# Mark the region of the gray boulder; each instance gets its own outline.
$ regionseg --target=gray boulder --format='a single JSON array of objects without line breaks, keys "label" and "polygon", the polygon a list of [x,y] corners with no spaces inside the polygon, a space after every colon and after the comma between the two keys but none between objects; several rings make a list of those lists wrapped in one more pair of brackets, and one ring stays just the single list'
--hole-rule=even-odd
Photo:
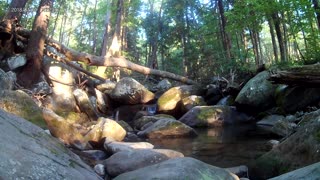
[{"label": "gray boulder", "polygon": [[110,95],[111,98],[119,103],[124,104],[143,104],[148,102],[154,99],[154,94],[147,89],[141,84],[137,81],[131,78],[127,77],[126,78],[122,78],[116,85],[116,86],[112,91]]},{"label": "gray boulder", "polygon": [[172,85],[168,79],[164,79],[160,81],[155,87],[155,91],[165,91],[171,88],[172,86]]},{"label": "gray boulder", "polygon": [[84,90],[80,89],[77,89],[73,91],[73,94],[75,98],[77,103],[80,108],[81,111],[88,115],[88,117],[92,120],[97,120],[98,116],[93,105],[92,104],[87,94]]},{"label": "gray boulder", "polygon": [[195,136],[196,134],[196,132],[190,127],[184,124],[179,121],[173,119],[167,118],[163,118],[165,119],[161,119],[151,125],[147,128],[142,131],[138,132],[138,136],[139,136],[151,138],[173,137],[182,137]]},{"label": "gray boulder", "polygon": [[195,159],[187,157],[182,158],[178,158],[172,159],[150,166],[149,166],[133,171],[122,174],[116,177],[115,180],[123,180],[146,179],[151,179],[168,180],[166,179],[175,180],[195,179],[199,180],[212,179],[212,180],[216,179],[231,180],[240,180],[237,176],[231,173],[226,170],[207,164]]},{"label": "gray boulder", "polygon": [[262,130],[270,133],[273,134],[284,137],[289,135],[294,132],[295,128],[296,128],[296,124],[291,122],[287,121],[285,117],[280,115],[271,115],[264,117],[264,118],[256,123],[258,128]]},{"label": "gray boulder", "polygon": [[75,179],[101,179],[97,174],[76,155],[66,148],[54,138],[47,134],[40,128],[19,117],[7,113],[0,109],[0,156],[0,170],[1,178],[6,179]]},{"label": "gray boulder", "polygon": [[27,61],[26,56],[25,54],[18,54],[16,55],[11,57],[7,59],[7,63],[10,70],[14,70],[25,65]]},{"label": "gray boulder", "polygon": [[301,180],[305,179],[312,180],[316,180],[320,179],[320,162],[314,164],[295,170],[290,172],[276,177],[269,179],[272,180],[286,180],[290,179]]},{"label": "gray boulder", "polygon": [[147,142],[118,142],[112,141],[114,142],[105,141],[104,146],[105,150],[110,153],[112,154],[123,151],[130,151],[140,149],[153,149],[154,146],[151,144]]},{"label": "gray boulder", "polygon": [[176,151],[164,149],[143,149],[139,150],[127,151],[122,151],[115,154],[111,156],[111,157],[104,161],[104,164],[106,168],[109,175],[113,176],[117,176],[121,174],[126,172],[131,171],[148,166],[159,163],[166,160],[174,158],[183,157],[185,156],[181,153]]},{"label": "gray boulder", "polygon": [[218,105],[214,106],[197,106],[193,108],[180,118],[179,121],[180,121],[185,124],[192,127],[214,127],[226,125],[230,124],[234,124],[247,122],[251,120],[251,118],[245,114],[237,111],[235,107],[227,106],[221,106]]},{"label": "gray boulder", "polygon": [[142,127],[147,124],[151,122],[153,123],[161,119],[168,118],[176,120],[175,119],[175,118],[169,115],[163,114],[157,114],[159,115],[151,116],[142,116],[141,118],[137,119],[136,118],[133,122],[134,128],[139,129],[137,130],[141,130]]},{"label": "gray boulder", "polygon": [[238,95],[235,100],[235,102],[241,106],[245,106],[249,108],[252,108],[260,110],[265,110],[271,107],[274,103],[275,102],[274,97],[274,93],[277,86],[272,84],[267,80],[270,76],[269,72],[265,71],[263,71],[247,82],[247,84],[243,87]]}]

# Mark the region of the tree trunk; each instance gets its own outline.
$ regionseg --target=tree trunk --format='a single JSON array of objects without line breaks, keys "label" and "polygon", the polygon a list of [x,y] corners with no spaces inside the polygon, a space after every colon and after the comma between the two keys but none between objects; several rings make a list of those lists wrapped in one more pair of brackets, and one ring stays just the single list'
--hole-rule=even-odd
[{"label": "tree trunk", "polygon": [[272,43],[274,55],[274,59],[277,64],[279,60],[278,57],[278,50],[275,37],[274,31],[274,27],[272,21],[272,19],[270,18],[268,18],[268,21],[270,32]]},{"label": "tree trunk", "polygon": [[313,6],[315,10],[316,17],[317,21],[318,30],[320,30],[320,9],[319,5],[318,0],[312,0]]},{"label": "tree trunk", "polygon": [[16,19],[18,23],[19,21],[20,23],[21,18],[23,14],[24,11],[25,13],[25,6],[28,0],[12,0],[7,13],[4,17],[3,19]]},{"label": "tree trunk", "polygon": [[284,42],[281,30],[280,21],[279,17],[277,13],[273,13],[272,16],[272,17],[275,27],[277,37],[280,51],[280,57],[282,62],[286,61],[286,57],[285,52]]},{"label": "tree trunk", "polygon": [[24,67],[22,71],[18,75],[18,83],[25,87],[29,87],[35,83],[38,82],[41,72],[43,53],[44,46],[47,33],[48,24],[49,24],[50,11],[52,8],[53,0],[41,0],[40,4],[38,8],[31,33],[26,52],[27,63]]},{"label": "tree trunk", "polygon": [[96,10],[97,8],[97,4],[98,0],[95,0],[94,11],[93,26],[93,33],[92,31],[93,35],[93,38],[92,51],[93,54],[96,54],[96,49],[97,43],[96,45],[97,41],[97,25],[96,18],[97,14]]},{"label": "tree trunk", "polygon": [[220,15],[221,27],[222,38],[223,44],[224,49],[226,53],[226,56],[229,60],[231,57],[231,42],[229,34],[226,31],[226,27],[227,23],[224,11],[223,1],[221,0],[217,0],[218,2],[218,6]]}]

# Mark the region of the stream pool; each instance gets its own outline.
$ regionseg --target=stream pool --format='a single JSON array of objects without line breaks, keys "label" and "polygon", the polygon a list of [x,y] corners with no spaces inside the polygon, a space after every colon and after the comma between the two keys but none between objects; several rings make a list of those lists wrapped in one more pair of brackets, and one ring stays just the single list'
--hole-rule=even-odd
[{"label": "stream pool", "polygon": [[186,156],[195,158],[212,165],[225,168],[226,167],[230,167],[242,165],[248,165],[249,162],[255,159],[263,154],[269,150],[267,143],[273,137],[262,136],[257,133],[255,125],[248,125],[242,126],[236,125],[238,126],[232,126],[215,128],[205,129],[195,129],[199,136],[192,138],[184,138],[150,139],[147,140],[151,143],[154,144],[155,148],[163,148],[170,149],[178,151],[182,153]]}]

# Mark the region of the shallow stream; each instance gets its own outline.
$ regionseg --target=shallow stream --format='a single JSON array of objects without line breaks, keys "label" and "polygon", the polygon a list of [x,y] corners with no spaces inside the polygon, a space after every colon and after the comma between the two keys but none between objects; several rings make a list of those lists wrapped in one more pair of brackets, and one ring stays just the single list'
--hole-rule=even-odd
[{"label": "shallow stream", "polygon": [[242,165],[247,165],[251,161],[262,155],[270,149],[267,145],[267,142],[273,138],[269,137],[258,135],[256,130],[255,125],[247,125],[243,126],[236,125],[238,126],[233,126],[205,129],[196,129],[198,136],[193,138],[181,138],[159,139],[148,139],[149,142],[155,145],[155,148],[163,148],[175,150],[181,152],[186,156],[195,158],[212,165],[220,167],[230,167]]}]

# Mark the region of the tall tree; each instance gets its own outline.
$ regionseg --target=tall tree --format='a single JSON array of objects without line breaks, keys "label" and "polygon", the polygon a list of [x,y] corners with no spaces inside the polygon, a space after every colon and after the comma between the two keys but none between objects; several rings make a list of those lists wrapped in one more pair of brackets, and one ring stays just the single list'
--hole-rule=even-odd
[{"label": "tall tree", "polygon": [[41,72],[44,46],[47,33],[47,30],[50,16],[50,12],[53,4],[53,0],[41,0],[37,12],[33,25],[33,26],[28,43],[28,46],[26,52],[27,63],[24,67],[21,73],[18,74],[18,83],[25,87],[31,87],[34,83],[38,82]]}]

